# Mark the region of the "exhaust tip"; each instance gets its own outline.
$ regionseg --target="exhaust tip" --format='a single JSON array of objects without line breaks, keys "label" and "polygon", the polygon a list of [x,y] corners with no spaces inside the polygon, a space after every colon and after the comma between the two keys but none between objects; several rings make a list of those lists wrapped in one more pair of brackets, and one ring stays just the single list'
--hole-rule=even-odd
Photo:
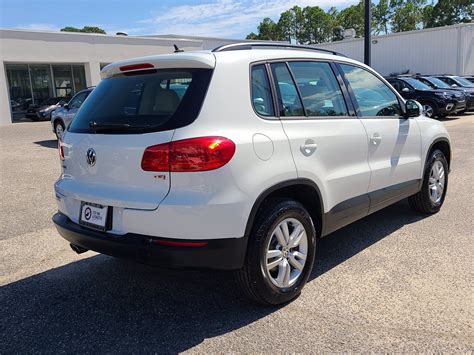
[{"label": "exhaust tip", "polygon": [[89,250],[84,248],[83,248],[77,245],[70,243],[70,245],[71,249],[77,253],[77,254],[81,254],[86,252]]}]

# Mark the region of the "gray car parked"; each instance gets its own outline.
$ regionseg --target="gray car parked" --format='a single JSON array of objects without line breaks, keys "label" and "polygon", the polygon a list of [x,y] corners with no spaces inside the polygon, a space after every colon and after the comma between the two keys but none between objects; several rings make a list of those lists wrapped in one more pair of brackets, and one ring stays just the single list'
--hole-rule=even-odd
[{"label": "gray car parked", "polygon": [[89,95],[92,92],[93,88],[88,88],[78,92],[69,102],[61,107],[56,109],[52,112],[51,119],[51,123],[53,131],[58,139],[60,138],[76,114],[78,110]]}]

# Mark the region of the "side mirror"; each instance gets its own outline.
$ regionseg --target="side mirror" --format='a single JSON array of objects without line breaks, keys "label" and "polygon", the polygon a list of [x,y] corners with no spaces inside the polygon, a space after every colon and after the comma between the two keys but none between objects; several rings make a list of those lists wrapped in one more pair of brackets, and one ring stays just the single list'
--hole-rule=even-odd
[{"label": "side mirror", "polygon": [[69,107],[68,103],[65,103],[62,107],[67,110],[69,109]]},{"label": "side mirror", "polygon": [[402,89],[401,92],[406,93],[410,92],[409,88],[406,88],[406,87]]},{"label": "side mirror", "polygon": [[407,119],[408,118],[413,117],[417,117],[419,116],[421,111],[420,108],[419,104],[414,100],[407,100],[405,104],[405,110]]},{"label": "side mirror", "polygon": [[458,87],[458,85],[456,84],[452,84],[451,87]]}]

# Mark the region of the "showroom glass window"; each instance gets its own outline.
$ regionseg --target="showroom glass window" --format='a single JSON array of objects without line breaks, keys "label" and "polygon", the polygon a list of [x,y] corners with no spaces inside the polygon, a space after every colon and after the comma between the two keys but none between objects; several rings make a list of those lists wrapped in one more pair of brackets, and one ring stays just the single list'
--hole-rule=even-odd
[{"label": "showroom glass window", "polygon": [[38,104],[49,98],[54,96],[54,94],[51,77],[51,71],[49,65],[38,65],[30,65],[30,71],[32,86],[33,99],[35,104]]},{"label": "showroom glass window", "polygon": [[24,64],[5,64],[8,81],[10,97],[10,103],[12,112],[20,112],[25,111],[32,102],[31,82],[30,79],[28,65]]},{"label": "showroom glass window", "polygon": [[76,93],[83,89],[87,87],[85,73],[84,66],[82,65],[72,65],[72,70],[74,85],[74,93]]},{"label": "showroom glass window", "polygon": [[328,62],[306,62],[292,61],[288,63],[295,79],[300,93],[307,116],[313,117],[336,116],[348,116],[348,112],[342,92],[335,76]]},{"label": "showroom glass window", "polygon": [[383,82],[373,74],[362,68],[350,65],[340,64],[341,67],[349,84],[350,84],[355,96],[359,107],[360,113],[362,117],[379,116],[399,116],[401,113],[401,108],[396,94]]},{"label": "showroom glass window", "polygon": [[7,76],[7,80],[10,97],[10,106],[11,110],[14,114],[13,119],[21,119],[25,111],[32,105],[40,105],[53,97],[55,102],[57,97],[68,99],[81,90],[87,87],[84,65],[80,64],[15,64],[5,64],[5,68]]},{"label": "showroom glass window", "polygon": [[72,82],[72,69],[71,65],[52,65],[53,70],[54,80],[56,93],[58,97],[68,97],[72,96],[74,92]]}]

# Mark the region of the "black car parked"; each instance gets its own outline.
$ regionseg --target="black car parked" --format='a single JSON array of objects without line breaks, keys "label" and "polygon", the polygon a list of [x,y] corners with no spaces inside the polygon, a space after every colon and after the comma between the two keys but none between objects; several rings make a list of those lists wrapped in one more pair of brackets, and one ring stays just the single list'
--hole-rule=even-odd
[{"label": "black car parked", "polygon": [[445,89],[452,90],[458,93],[460,96],[456,96],[456,100],[463,100],[463,96],[466,103],[466,111],[474,111],[474,88],[463,87],[457,86],[452,87],[446,82],[436,77],[430,76],[416,75],[413,77],[435,89]]},{"label": "black car parked", "polygon": [[386,78],[389,83],[406,99],[413,99],[421,103],[423,107],[424,113],[427,117],[437,117],[441,118],[451,114],[466,110],[465,109],[465,102],[463,103],[456,100],[456,95],[454,91],[450,90],[432,89],[431,87],[412,77],[402,76],[395,77],[390,77]]}]

